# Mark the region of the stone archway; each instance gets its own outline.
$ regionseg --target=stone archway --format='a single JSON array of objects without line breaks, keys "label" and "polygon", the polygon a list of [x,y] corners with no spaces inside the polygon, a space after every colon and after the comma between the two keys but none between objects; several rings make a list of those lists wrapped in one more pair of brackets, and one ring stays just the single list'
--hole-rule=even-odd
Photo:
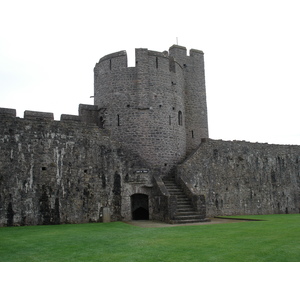
[{"label": "stone archway", "polygon": [[131,204],[132,220],[149,220],[149,202],[148,195],[144,194],[133,194],[131,197]]}]

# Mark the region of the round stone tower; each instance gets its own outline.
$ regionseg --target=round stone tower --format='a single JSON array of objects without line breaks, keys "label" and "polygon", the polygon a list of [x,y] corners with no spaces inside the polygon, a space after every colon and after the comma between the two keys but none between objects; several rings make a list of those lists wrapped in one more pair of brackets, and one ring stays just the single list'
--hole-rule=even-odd
[{"label": "round stone tower", "polygon": [[[136,49],[136,67],[127,67],[127,52],[122,51],[105,56],[96,64],[94,71],[94,104],[99,108],[99,124],[110,131],[112,138],[121,142],[128,149],[138,154],[147,161],[149,165],[161,173],[166,174],[173,167],[185,159],[187,154],[199,145],[202,137],[208,137],[205,94],[204,73],[196,74],[203,66],[203,53],[195,50],[192,57],[187,57],[185,48],[178,46],[172,46],[169,52],[157,52],[146,49]],[[203,82],[199,82],[199,78],[203,75]],[[201,65],[194,67],[194,62]],[[187,83],[188,79],[192,83]]]}]

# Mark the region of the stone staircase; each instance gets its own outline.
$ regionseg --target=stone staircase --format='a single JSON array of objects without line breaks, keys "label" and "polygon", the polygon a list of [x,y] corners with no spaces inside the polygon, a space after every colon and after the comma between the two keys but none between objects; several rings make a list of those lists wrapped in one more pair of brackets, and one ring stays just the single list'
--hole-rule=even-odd
[{"label": "stone staircase", "polygon": [[190,223],[200,222],[204,221],[200,214],[195,211],[191,202],[185,194],[181,187],[177,185],[174,178],[165,178],[163,181],[167,189],[170,194],[177,197],[177,208],[174,221],[177,223]]}]

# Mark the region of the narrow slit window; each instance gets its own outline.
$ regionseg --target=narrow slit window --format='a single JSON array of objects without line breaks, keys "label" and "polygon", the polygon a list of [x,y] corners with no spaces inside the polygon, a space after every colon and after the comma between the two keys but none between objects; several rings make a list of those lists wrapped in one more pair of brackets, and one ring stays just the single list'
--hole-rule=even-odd
[{"label": "narrow slit window", "polygon": [[112,60],[110,58],[109,67],[110,71],[112,68]]},{"label": "narrow slit window", "polygon": [[194,138],[194,131],[192,129],[191,134],[192,132],[192,138]]},{"label": "narrow slit window", "polygon": [[171,125],[171,116],[169,116],[169,125]]},{"label": "narrow slit window", "polygon": [[103,129],[104,127],[104,120],[103,116],[100,116],[99,123],[99,127]]},{"label": "narrow slit window", "polygon": [[156,68],[158,68],[158,57],[156,57]]},{"label": "narrow slit window", "polygon": [[120,115],[118,113],[117,118],[117,126],[120,126]]},{"label": "narrow slit window", "polygon": [[178,113],[178,123],[179,125],[183,125],[182,118],[182,113],[180,110]]}]

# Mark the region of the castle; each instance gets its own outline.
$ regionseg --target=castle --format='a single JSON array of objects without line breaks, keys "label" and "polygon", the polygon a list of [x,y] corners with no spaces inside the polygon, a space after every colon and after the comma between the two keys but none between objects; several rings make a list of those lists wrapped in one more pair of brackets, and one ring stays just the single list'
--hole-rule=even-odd
[{"label": "castle", "polygon": [[102,57],[94,68],[94,105],[79,104],[79,115],[61,115],[60,121],[55,121],[52,113],[25,111],[24,118],[16,118],[16,109],[0,108],[0,226],[101,222],[147,219],[173,223],[200,222],[217,215],[228,215],[294,213],[300,213],[300,146],[263,144],[240,141],[209,140],[208,128],[203,51],[191,49],[188,56],[185,47],[174,45],[167,51],[159,52],[136,48],[136,67],[128,67],[126,51],[122,51]]}]

